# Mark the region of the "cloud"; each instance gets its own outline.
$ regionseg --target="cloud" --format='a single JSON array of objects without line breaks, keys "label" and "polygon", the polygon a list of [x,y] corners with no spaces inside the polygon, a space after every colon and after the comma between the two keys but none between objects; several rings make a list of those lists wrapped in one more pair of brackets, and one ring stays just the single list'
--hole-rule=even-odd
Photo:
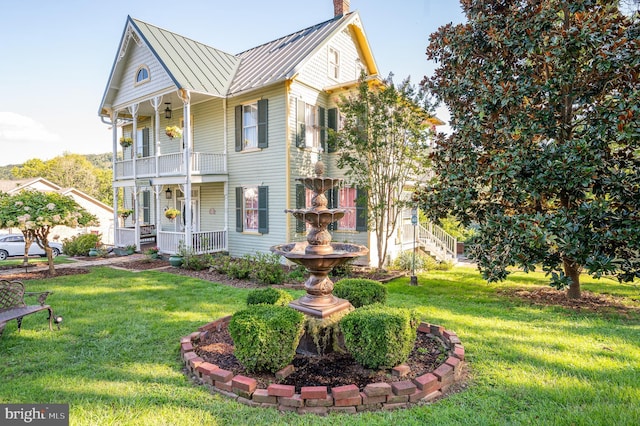
[{"label": "cloud", "polygon": [[0,112],[0,143],[41,142],[47,143],[60,141],[60,136],[47,130],[45,126],[29,117],[11,112]]},{"label": "cloud", "polygon": [[29,159],[35,158],[46,159],[59,155],[60,149],[60,143],[62,139],[60,135],[47,129],[45,125],[27,116],[12,112],[0,112],[0,146],[3,154],[0,158],[0,165],[16,164],[20,164]]}]

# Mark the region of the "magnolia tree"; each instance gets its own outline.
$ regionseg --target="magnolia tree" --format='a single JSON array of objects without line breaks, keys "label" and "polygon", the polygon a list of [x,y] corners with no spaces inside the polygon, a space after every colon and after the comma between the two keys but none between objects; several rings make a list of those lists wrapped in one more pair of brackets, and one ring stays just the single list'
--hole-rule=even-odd
[{"label": "magnolia tree", "polygon": [[640,275],[640,31],[638,15],[626,16],[620,13],[616,1],[590,0],[573,1],[549,0],[463,0],[461,5],[468,21],[464,24],[443,26],[431,36],[426,56],[440,64],[432,77],[423,82],[450,109],[452,134],[439,136],[433,164],[438,178],[423,194],[428,211],[442,215],[452,212],[466,224],[475,223],[480,227],[471,253],[488,281],[505,279],[511,265],[529,271],[541,265],[558,288],[568,287],[569,298],[580,298],[580,272],[586,272],[596,277],[606,274],[617,275],[620,280],[632,280]]},{"label": "magnolia tree", "polygon": [[25,264],[28,259],[28,251],[31,244],[35,243],[43,249],[47,256],[50,274],[55,274],[52,252],[48,240],[49,234],[54,226],[65,226],[75,228],[81,226],[94,226],[98,224],[96,217],[77,204],[71,197],[61,195],[53,192],[24,191],[15,195],[0,197],[0,228],[17,228],[23,233],[25,240]]},{"label": "magnolia tree", "polygon": [[338,167],[344,168],[348,181],[366,195],[367,216],[368,224],[375,232],[378,250],[378,268],[382,267],[387,253],[389,240],[393,237],[401,212],[412,200],[406,196],[406,185],[413,182],[423,174],[428,160],[430,130],[428,104],[424,91],[415,89],[407,79],[399,85],[395,85],[390,75],[382,85],[371,86],[362,76],[355,94],[342,99],[339,106],[343,118],[343,127],[337,135]]}]

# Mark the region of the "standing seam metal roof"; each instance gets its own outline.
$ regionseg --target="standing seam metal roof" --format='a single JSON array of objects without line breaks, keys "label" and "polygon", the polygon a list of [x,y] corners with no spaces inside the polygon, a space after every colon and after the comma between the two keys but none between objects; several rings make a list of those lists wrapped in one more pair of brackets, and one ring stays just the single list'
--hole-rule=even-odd
[{"label": "standing seam metal roof", "polygon": [[179,87],[203,93],[207,93],[221,97],[267,85],[290,78],[295,74],[301,62],[319,47],[329,35],[342,26],[344,22],[357,12],[352,12],[309,27],[237,54],[233,55],[136,19],[129,18],[136,29],[154,52]]},{"label": "standing seam metal roof", "polygon": [[263,86],[292,77],[295,73],[300,63],[317,48],[355,12],[339,16],[245,51],[237,55],[242,61],[229,90],[229,94],[235,93]]},{"label": "standing seam metal roof", "polygon": [[232,80],[240,64],[240,59],[230,54],[144,22],[135,19],[131,19],[134,26],[155,53],[179,87],[186,88],[197,92],[213,94],[221,97],[226,96]]}]

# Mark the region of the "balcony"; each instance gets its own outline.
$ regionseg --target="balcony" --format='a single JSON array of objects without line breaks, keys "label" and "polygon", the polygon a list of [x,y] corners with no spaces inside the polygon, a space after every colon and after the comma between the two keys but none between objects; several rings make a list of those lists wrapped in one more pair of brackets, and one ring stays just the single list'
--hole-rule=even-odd
[{"label": "balcony", "polygon": [[[116,161],[115,166],[115,180],[131,179],[136,178],[172,176],[183,176],[187,174],[184,165],[184,153],[172,153],[158,156],[156,161],[156,156],[136,158],[136,172],[134,176],[134,160],[131,159],[127,160]],[[190,155],[190,167],[192,175],[226,174],[226,154],[218,154],[195,152]]]}]

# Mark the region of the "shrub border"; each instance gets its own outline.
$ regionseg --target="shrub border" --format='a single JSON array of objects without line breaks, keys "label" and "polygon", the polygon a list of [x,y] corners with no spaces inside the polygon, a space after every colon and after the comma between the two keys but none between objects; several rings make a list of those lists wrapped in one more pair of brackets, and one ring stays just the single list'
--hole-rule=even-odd
[{"label": "shrub border", "polygon": [[[457,334],[439,325],[422,322],[418,328],[418,333],[423,333],[441,339],[448,351],[448,359],[433,371],[412,379],[390,383],[381,382],[368,384],[362,391],[354,384],[330,388],[326,386],[302,387],[300,393],[295,393],[295,386],[275,384],[270,384],[266,389],[258,388],[256,379],[247,376],[236,375],[213,364],[206,362],[194,352],[200,340],[205,340],[211,330],[219,330],[230,322],[231,316],[226,316],[200,327],[197,331],[180,339],[180,352],[187,374],[196,383],[208,385],[211,391],[221,394],[247,406],[273,408],[283,411],[294,411],[300,414],[311,414],[326,415],[331,412],[352,413],[407,408],[420,401],[427,402],[438,398],[460,379],[465,365],[465,350]],[[293,372],[293,366],[289,365],[276,373],[276,378],[282,379]],[[392,374],[402,376],[408,372],[409,366],[400,365],[392,369]]]}]

